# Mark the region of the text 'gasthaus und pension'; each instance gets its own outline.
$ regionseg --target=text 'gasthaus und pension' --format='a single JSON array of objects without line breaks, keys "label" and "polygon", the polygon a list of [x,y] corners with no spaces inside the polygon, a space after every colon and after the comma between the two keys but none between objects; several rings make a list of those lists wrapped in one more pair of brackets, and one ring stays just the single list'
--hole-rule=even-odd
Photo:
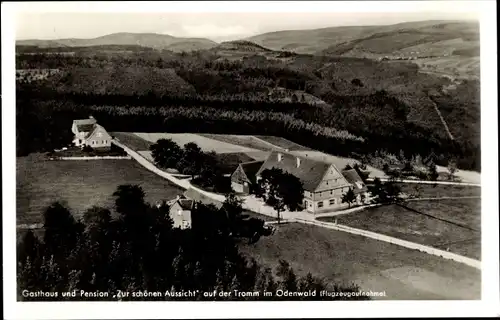
[{"label": "text 'gasthaus und pension'", "polygon": [[318,292],[313,290],[309,291],[291,291],[278,289],[275,292],[243,291],[234,290],[230,291],[219,291],[215,290],[211,291],[189,290],[173,291],[160,292],[158,291],[137,291],[131,292],[118,290],[115,294],[103,291],[94,291],[76,290],[64,292],[50,292],[22,290],[22,296],[26,298],[90,298],[105,298],[121,300],[126,299],[169,298],[196,298],[201,295],[205,298],[248,298],[271,297],[276,297],[285,299],[295,297],[307,297],[332,298],[379,297],[386,297],[385,291],[380,292],[366,291],[344,292],[338,292],[323,290]]}]

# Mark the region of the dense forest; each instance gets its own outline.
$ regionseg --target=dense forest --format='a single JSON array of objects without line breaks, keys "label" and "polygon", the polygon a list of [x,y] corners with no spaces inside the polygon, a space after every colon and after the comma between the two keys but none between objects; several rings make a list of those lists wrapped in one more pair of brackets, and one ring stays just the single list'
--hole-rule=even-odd
[{"label": "dense forest", "polygon": [[[111,208],[93,207],[86,211],[80,220],[75,220],[69,209],[56,201],[44,211],[44,233],[40,240],[32,231],[26,232],[18,246],[18,296],[23,301],[92,300],[274,300],[284,299],[274,295],[270,297],[264,296],[264,292],[274,293],[278,290],[293,292],[316,292],[316,296],[286,297],[286,300],[320,300],[319,291],[352,292],[354,297],[336,297],[332,299],[368,299],[363,296],[355,296],[359,289],[357,286],[326,283],[310,274],[302,277],[296,274],[285,260],[272,269],[242,255],[238,252],[237,243],[242,240],[234,230],[241,215],[241,206],[235,197],[229,197],[220,209],[212,205],[197,204],[192,214],[192,229],[173,229],[166,204],[152,206],[144,201],[144,193],[138,185],[120,185],[114,193],[115,205]],[[206,296],[203,292],[231,292],[230,296]],[[236,292],[258,292],[259,296],[236,296]],[[101,296],[80,296],[81,290],[91,293],[102,293]],[[147,296],[147,292],[162,292],[162,297]],[[76,292],[75,296],[63,297],[62,292]],[[198,292],[193,295],[182,295],[189,290]],[[129,296],[116,296],[120,292],[128,292]],[[131,296],[140,292],[143,296]]]},{"label": "dense forest", "polygon": [[[110,131],[179,132],[198,132],[278,135],[312,148],[343,156],[368,155],[381,150],[396,154],[402,150],[409,158],[416,153],[425,156],[431,152],[440,155],[444,166],[449,159],[455,158],[460,168],[480,170],[479,123],[478,93],[474,94],[479,83],[463,82],[459,90],[468,92],[471,96],[448,94],[439,91],[447,81],[419,73],[416,65],[405,63],[376,62],[366,59],[323,57],[300,55],[281,59],[279,54],[272,59],[257,55],[247,56],[238,60],[224,59],[214,50],[179,53],[146,50],[129,54],[91,53],[86,52],[73,56],[34,54],[21,54],[16,57],[17,69],[58,69],[62,71],[43,81],[18,80],[17,97],[18,122],[27,128],[18,127],[18,154],[48,149],[53,146],[50,132],[30,133],[31,128],[50,131],[48,124],[68,131],[70,118],[93,115]],[[433,102],[440,107],[455,136],[453,141],[448,138],[433,108]],[[286,89],[291,98],[286,101],[271,95],[278,88]],[[324,103],[317,106],[305,101],[304,95],[313,95]]]}]

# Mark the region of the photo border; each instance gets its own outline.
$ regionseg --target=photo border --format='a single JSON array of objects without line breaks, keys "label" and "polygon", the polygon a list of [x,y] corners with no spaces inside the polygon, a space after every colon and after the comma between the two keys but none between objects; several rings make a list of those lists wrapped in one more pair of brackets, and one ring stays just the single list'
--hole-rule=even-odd
[{"label": "photo border", "polygon": [[15,214],[16,210],[15,141],[15,38],[16,14],[20,12],[68,12],[72,11],[127,12],[250,12],[321,12],[328,10],[339,12],[407,12],[430,10],[432,1],[363,1],[329,2],[315,1],[299,2],[272,1],[242,2],[135,2],[120,3],[116,2],[2,3],[2,144],[3,234],[4,298],[5,318],[61,319],[84,318],[88,319],[119,318],[127,319],[138,318],[269,318],[355,317],[434,316],[500,316],[499,300],[498,193],[498,136],[497,117],[498,113],[496,43],[496,1],[437,1],[437,8],[448,11],[475,10],[480,14],[481,126],[482,166],[483,177],[482,189],[482,299],[477,301],[373,301],[351,302],[347,301],[295,302],[155,302],[16,302],[16,295]]}]

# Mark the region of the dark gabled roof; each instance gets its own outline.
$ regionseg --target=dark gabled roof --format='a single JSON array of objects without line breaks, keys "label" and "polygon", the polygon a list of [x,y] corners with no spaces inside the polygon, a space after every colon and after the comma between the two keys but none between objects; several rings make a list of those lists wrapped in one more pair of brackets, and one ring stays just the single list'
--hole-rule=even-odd
[{"label": "dark gabled roof", "polygon": [[200,202],[204,204],[212,204],[216,206],[217,208],[221,208],[222,207],[222,203],[218,201],[214,200],[210,198],[191,188],[190,188],[183,193],[184,197],[185,197],[196,202]]},{"label": "dark gabled roof", "polygon": [[96,127],[96,125],[94,124],[79,124],[81,125],[77,125],[77,128],[78,132],[93,132]]},{"label": "dark gabled roof", "polygon": [[[331,164],[303,157],[299,157],[285,152],[277,151],[272,151],[257,173],[256,175],[259,175],[266,169],[278,168],[295,176],[302,182],[304,190],[310,191],[314,191],[318,186],[322,180]],[[282,154],[282,160],[278,162],[278,154]],[[300,159],[300,164],[297,168],[297,158]]]},{"label": "dark gabled roof", "polygon": [[254,179],[257,173],[261,167],[263,165],[264,161],[250,161],[252,162],[241,163],[240,166],[244,172],[247,177],[248,178],[252,180],[253,179]]},{"label": "dark gabled roof", "polygon": [[193,208],[194,202],[193,200],[189,199],[180,199],[176,201],[178,202],[182,209],[187,210],[191,210]]},{"label": "dark gabled roof", "polygon": [[96,120],[93,118],[89,118],[87,119],[83,119],[73,120],[73,123],[78,126],[81,125],[91,125],[96,124]]},{"label": "dark gabled roof", "polygon": [[[355,169],[348,169],[350,170],[346,170],[342,171],[342,174],[349,183],[353,185],[355,193],[356,192],[363,192],[367,191],[367,188],[365,184],[360,176]],[[359,188],[358,184],[363,187]]]}]

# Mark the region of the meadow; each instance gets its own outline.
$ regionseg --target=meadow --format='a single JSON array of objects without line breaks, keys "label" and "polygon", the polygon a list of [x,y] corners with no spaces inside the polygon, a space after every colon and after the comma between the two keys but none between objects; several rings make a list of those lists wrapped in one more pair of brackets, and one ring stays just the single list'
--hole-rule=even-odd
[{"label": "meadow", "polygon": [[148,151],[150,147],[153,143],[139,137],[133,133],[129,132],[110,132],[110,135],[117,139],[117,140],[125,145],[131,149],[135,151]]},{"label": "meadow", "polygon": [[193,142],[197,144],[203,151],[207,152],[214,151],[217,153],[224,153],[247,152],[256,151],[255,149],[249,148],[228,143],[212,139],[195,134],[189,133],[134,133],[139,137],[152,143],[156,143],[157,139],[170,139],[177,143],[179,146],[183,147],[187,143]]},{"label": "meadow", "polygon": [[477,187],[457,185],[443,185],[439,184],[435,185],[429,184],[401,183],[396,184],[401,188],[402,192],[409,194],[417,194],[419,198],[429,198],[452,197],[470,197],[472,196],[477,197],[481,197],[481,188]]},{"label": "meadow", "polygon": [[169,200],[184,191],[164,179],[145,169],[133,160],[103,160],[81,161],[49,161],[39,154],[31,154],[30,156],[17,158],[16,172],[17,208],[17,224],[34,224],[43,222],[43,210],[54,201],[60,201],[68,206],[75,216],[79,216],[87,209],[95,205],[99,206],[112,207],[114,203],[113,193],[120,184],[133,184],[140,185],[146,193],[146,201],[152,203],[163,200]]},{"label": "meadow", "polygon": [[272,237],[263,237],[255,244],[240,244],[240,250],[266,266],[275,266],[281,258],[287,260],[300,276],[309,272],[326,280],[344,283],[356,283],[365,291],[387,291],[385,299],[398,300],[447,299],[480,299],[481,286],[480,271],[459,263],[387,243],[347,233],[314,226],[292,223],[279,225]]},{"label": "meadow", "polygon": [[481,242],[480,221],[481,211],[479,207],[480,199],[455,199],[451,200],[417,201],[410,201],[401,206],[395,204],[372,208],[361,211],[335,217],[325,218],[319,218],[323,221],[333,221],[356,228],[367,230],[445,250],[476,259],[481,259]]},{"label": "meadow", "polygon": [[298,144],[281,137],[273,136],[266,136],[258,135],[257,138],[274,145],[284,149],[287,149],[291,151],[304,151],[311,150],[311,149]]},{"label": "meadow", "polygon": [[198,135],[220,141],[245,147],[265,151],[269,151],[273,149],[273,146],[258,139],[252,136],[248,135],[236,135],[214,134],[209,134],[203,133]]}]

